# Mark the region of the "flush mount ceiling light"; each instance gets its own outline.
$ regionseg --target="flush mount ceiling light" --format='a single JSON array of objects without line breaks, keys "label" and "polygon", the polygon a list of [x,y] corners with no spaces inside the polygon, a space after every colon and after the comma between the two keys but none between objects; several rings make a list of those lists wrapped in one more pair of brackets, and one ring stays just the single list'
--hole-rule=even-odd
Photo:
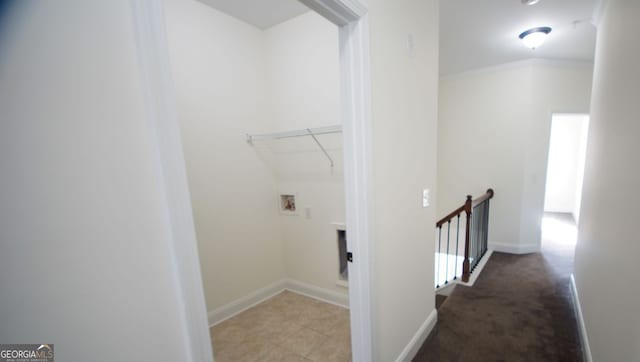
[{"label": "flush mount ceiling light", "polygon": [[521,0],[522,4],[527,5],[532,5],[536,4],[541,0]]},{"label": "flush mount ceiling light", "polygon": [[549,27],[537,27],[525,31],[520,34],[519,37],[522,41],[525,46],[531,49],[535,49],[542,45],[548,35],[552,29]]}]

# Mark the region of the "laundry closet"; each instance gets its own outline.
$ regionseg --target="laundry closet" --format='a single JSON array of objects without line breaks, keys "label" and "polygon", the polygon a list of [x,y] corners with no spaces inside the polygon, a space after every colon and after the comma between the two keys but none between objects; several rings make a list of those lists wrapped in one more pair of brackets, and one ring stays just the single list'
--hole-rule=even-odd
[{"label": "laundry closet", "polygon": [[263,28],[238,19],[206,3],[194,0],[180,1],[169,0],[166,7],[167,31],[171,63],[200,259],[209,323],[215,326],[284,289],[335,305],[348,307],[348,277],[346,269],[346,243],[341,109],[338,28],[315,12],[304,10],[287,20]]}]

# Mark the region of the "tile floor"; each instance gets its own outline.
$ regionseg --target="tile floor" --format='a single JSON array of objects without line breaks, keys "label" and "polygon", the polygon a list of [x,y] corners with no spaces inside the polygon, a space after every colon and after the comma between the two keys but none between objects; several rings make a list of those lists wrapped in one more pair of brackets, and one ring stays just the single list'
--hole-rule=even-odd
[{"label": "tile floor", "polygon": [[288,291],[285,291],[211,328],[211,334],[216,362],[235,361],[258,361],[262,362],[273,361],[351,361],[351,351],[349,310]]}]

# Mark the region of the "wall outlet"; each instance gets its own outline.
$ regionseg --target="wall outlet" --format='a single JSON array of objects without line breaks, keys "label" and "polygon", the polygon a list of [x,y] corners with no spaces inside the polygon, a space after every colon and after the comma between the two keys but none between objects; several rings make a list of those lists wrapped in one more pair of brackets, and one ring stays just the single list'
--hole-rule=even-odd
[{"label": "wall outlet", "polygon": [[430,205],[430,190],[428,189],[424,189],[422,195],[422,207],[425,208],[429,207]]}]

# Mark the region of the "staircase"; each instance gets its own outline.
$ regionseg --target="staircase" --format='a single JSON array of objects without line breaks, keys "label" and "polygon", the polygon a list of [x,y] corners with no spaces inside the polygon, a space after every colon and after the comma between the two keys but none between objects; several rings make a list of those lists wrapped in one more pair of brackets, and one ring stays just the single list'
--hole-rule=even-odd
[{"label": "staircase", "polygon": [[476,268],[482,265],[481,261],[488,259],[488,232],[490,201],[493,197],[495,192],[489,188],[486,193],[474,200],[469,194],[464,204],[440,220],[436,223],[437,239],[435,258],[435,288],[439,289],[447,286],[451,283],[461,281],[467,284]]}]

